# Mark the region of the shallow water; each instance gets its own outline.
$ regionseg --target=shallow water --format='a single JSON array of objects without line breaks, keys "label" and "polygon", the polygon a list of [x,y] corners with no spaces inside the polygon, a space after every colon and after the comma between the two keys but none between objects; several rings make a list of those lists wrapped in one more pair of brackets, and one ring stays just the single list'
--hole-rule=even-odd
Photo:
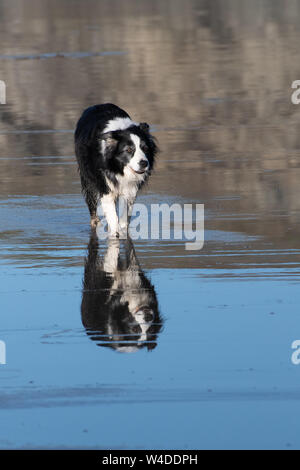
[{"label": "shallow water", "polygon": [[[7,105],[1,105],[0,152],[1,340],[6,342],[7,364],[0,364],[0,448],[190,448],[300,448],[299,418],[300,406],[300,367],[291,362],[293,340],[300,339],[299,309],[300,253],[300,163],[298,121],[300,108],[291,103],[291,83],[300,77],[296,58],[300,35],[298,24],[300,6],[297,0],[286,2],[230,0],[214,1],[79,1],[71,0],[34,1],[3,0],[0,5],[0,79],[7,83]],[[149,331],[140,331],[132,320],[111,329],[94,314],[111,275],[117,286],[117,296],[135,298],[137,288],[120,273],[91,276],[94,268],[104,262],[109,245],[101,240],[96,246],[90,232],[88,212],[81,195],[73,145],[73,129],[82,110],[91,104],[112,101],[127,110],[134,119],[149,122],[161,149],[155,173],[146,189],[138,196],[139,203],[197,203],[205,205],[205,241],[202,251],[186,251],[184,240],[134,240],[136,275],[141,280],[144,296],[150,294],[156,314]],[[126,259],[126,247],[120,246],[121,259]]]}]

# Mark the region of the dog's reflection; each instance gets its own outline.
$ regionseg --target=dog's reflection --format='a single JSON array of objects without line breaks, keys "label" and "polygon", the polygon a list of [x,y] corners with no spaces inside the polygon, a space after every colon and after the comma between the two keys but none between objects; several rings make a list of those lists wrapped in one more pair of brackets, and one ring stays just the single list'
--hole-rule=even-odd
[{"label": "dog's reflection", "polygon": [[100,346],[107,346],[122,352],[133,352],[143,348],[151,350],[157,346],[157,336],[162,327],[162,320],[159,313],[158,304],[154,288],[141,269],[136,256],[133,244],[129,237],[125,240],[113,239],[108,240],[107,250],[102,258],[99,254],[99,242],[95,231],[92,231],[85,265],[82,302],[81,307],[82,322],[88,335]]}]

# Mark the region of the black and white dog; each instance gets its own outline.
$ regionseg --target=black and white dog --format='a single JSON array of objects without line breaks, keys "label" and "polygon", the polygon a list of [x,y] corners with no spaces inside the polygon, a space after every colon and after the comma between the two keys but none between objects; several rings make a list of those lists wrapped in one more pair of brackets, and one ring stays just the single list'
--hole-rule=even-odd
[{"label": "black and white dog", "polygon": [[110,237],[105,254],[99,254],[99,243],[96,231],[92,230],[85,265],[81,309],[82,322],[86,330],[88,336],[100,346],[106,346],[121,352],[134,352],[144,348],[150,350],[156,347],[158,334],[162,328],[162,320],[154,287],[141,269],[137,259],[132,241],[129,237],[122,241]]},{"label": "black and white dog", "polygon": [[[100,202],[106,219],[111,236],[118,237],[120,231],[127,229],[133,205],[138,191],[148,178],[152,170],[157,149],[154,137],[149,133],[149,124],[133,122],[126,112],[113,104],[108,103],[89,107],[84,111],[77,124],[75,135],[75,150],[79,168],[83,193],[90,212],[92,227],[96,227],[99,221],[97,214],[97,207]],[[126,208],[119,222],[116,208],[116,203],[119,197],[124,198]]]}]

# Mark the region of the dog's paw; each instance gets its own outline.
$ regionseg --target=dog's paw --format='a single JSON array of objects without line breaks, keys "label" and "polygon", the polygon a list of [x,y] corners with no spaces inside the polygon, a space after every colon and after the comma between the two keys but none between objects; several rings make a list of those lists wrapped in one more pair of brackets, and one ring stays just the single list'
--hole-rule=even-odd
[{"label": "dog's paw", "polygon": [[96,217],[91,217],[90,222],[90,224],[92,228],[96,228],[97,226],[100,222],[100,220],[98,216],[94,216]]}]

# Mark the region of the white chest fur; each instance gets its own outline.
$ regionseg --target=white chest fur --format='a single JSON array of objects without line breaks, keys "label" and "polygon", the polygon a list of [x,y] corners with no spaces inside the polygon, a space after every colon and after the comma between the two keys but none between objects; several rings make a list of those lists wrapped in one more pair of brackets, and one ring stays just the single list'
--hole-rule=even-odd
[{"label": "white chest fur", "polygon": [[124,169],[124,175],[116,175],[117,183],[119,184],[115,185],[106,177],[106,182],[111,192],[113,197],[115,200],[119,197],[121,197],[128,201],[136,199],[135,198],[138,190],[138,186],[140,182],[144,179],[142,175],[134,174],[130,168],[126,167]]}]

